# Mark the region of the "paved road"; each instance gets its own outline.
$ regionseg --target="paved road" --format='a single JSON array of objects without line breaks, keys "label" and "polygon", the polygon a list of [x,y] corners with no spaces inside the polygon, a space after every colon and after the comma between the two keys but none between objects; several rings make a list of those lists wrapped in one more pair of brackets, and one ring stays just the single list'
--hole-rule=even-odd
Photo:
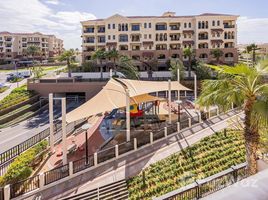
[{"label": "paved road", "polygon": [[[42,113],[32,118],[22,122],[16,125],[17,126],[9,127],[4,129],[0,129],[0,153],[1,153],[17,145],[35,135],[49,127],[49,123],[48,110],[47,110]],[[67,101],[67,112],[68,112],[77,107],[82,103],[76,103],[75,102],[69,103]],[[56,107],[54,111],[54,117],[56,118],[61,116],[61,108],[57,107]]]}]

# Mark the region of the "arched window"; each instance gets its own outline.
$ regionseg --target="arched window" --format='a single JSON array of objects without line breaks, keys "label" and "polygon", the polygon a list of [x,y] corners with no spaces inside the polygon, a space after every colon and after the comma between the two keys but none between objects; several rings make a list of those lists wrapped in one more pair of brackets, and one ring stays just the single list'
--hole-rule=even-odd
[{"label": "arched window", "polygon": [[191,28],[191,23],[188,23],[188,27]]},{"label": "arched window", "polygon": [[206,21],[206,29],[208,29],[208,21]]},{"label": "arched window", "polygon": [[230,53],[226,53],[225,55],[226,59],[228,57],[234,57],[233,53],[229,52]]},{"label": "arched window", "polygon": [[215,26],[215,21],[213,19],[212,24],[212,26]]},{"label": "arched window", "polygon": [[200,21],[198,23],[198,28],[201,29],[202,25]]},{"label": "arched window", "polygon": [[206,28],[205,27],[205,23],[206,22],[202,21],[202,29]]},{"label": "arched window", "polygon": [[228,32],[228,39],[231,39],[232,35],[231,37],[231,32]]},{"label": "arched window", "polygon": [[121,31],[121,24],[118,25],[118,30]]},{"label": "arched window", "polygon": [[123,23],[122,25],[122,31],[126,30],[125,29],[125,25]]},{"label": "arched window", "polygon": [[128,31],[128,24],[126,24],[126,26],[125,30]]}]

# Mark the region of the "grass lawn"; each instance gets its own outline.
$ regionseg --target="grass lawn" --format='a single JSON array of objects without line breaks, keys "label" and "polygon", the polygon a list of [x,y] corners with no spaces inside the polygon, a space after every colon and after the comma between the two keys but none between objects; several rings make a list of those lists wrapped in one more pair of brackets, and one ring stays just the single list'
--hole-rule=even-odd
[{"label": "grass lawn", "polygon": [[245,150],[243,138],[240,132],[228,131],[226,135],[221,132],[205,138],[193,145],[156,163],[151,165],[144,170],[145,176],[145,186],[144,183],[143,174],[141,173],[127,181],[130,199],[150,199],[154,196],[159,196],[184,186],[192,183],[196,180],[202,179],[227,169],[234,165],[236,165],[245,162]]},{"label": "grass lawn", "polygon": [[[42,66],[42,67],[44,71],[45,72],[55,70],[60,68],[64,66]],[[3,72],[3,73],[6,72],[6,73],[8,72],[12,73],[10,72],[15,72],[15,71],[14,69],[6,70],[0,69],[0,73]],[[33,67],[28,67],[30,68],[18,68],[18,71],[25,71],[30,69]],[[36,66],[34,67],[38,67],[40,66]]]}]

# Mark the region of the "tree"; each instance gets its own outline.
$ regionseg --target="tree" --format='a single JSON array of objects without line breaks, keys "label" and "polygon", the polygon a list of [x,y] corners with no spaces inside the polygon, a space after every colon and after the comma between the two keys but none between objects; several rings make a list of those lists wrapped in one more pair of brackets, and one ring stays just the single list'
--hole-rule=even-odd
[{"label": "tree", "polygon": [[254,67],[256,63],[256,51],[260,49],[257,45],[253,43],[253,44],[247,46],[246,49],[247,53],[252,53],[252,63]]},{"label": "tree", "polygon": [[243,134],[244,134],[246,151],[246,158],[248,165],[249,174],[251,175],[257,173],[257,151],[260,142],[259,125],[260,121],[264,121],[268,124],[268,84],[263,82],[262,73],[268,72],[268,66],[264,67],[260,66],[257,68],[250,67],[244,64],[240,64],[233,67],[227,66],[210,66],[219,72],[221,76],[218,80],[207,80],[203,81],[201,94],[197,101],[200,106],[206,106],[217,105],[225,110],[233,103],[238,106],[240,106],[244,112],[245,118],[243,123],[244,127]]},{"label": "tree", "polygon": [[107,58],[107,54],[106,54],[105,50],[101,49],[98,49],[97,52],[96,50],[92,56],[92,59],[95,60],[97,60],[98,65],[100,63],[101,79],[103,79],[103,68],[102,63],[103,59],[106,59]]},{"label": "tree", "polygon": [[43,68],[40,66],[36,67],[32,67],[32,71],[35,79],[36,78],[38,79],[41,78],[43,75]]},{"label": "tree", "polygon": [[212,73],[213,73],[211,68],[210,67],[209,68],[207,64],[200,62],[199,62],[192,68],[194,68],[197,78],[197,79],[202,80],[207,79],[211,79],[212,77]]},{"label": "tree", "polygon": [[31,45],[27,47],[26,52],[27,55],[32,57],[33,58],[38,55],[40,55],[40,48],[39,47],[34,45]]},{"label": "tree", "polygon": [[67,50],[62,53],[59,58],[60,61],[67,61],[68,75],[68,77],[71,77],[71,64],[74,62],[75,58],[75,53],[74,49],[69,49],[71,50]]},{"label": "tree", "polygon": [[132,59],[126,56],[121,56],[119,62],[118,67],[118,71],[125,75],[126,78],[131,79],[139,79],[139,73],[137,67],[134,66],[132,62]]},{"label": "tree", "polygon": [[194,52],[192,48],[185,48],[183,51],[183,55],[187,57],[188,59],[188,77],[191,77],[191,75],[192,61],[194,56]]},{"label": "tree", "polygon": [[116,62],[119,58],[120,56],[119,52],[115,49],[112,50],[107,53],[107,57],[113,60],[113,69],[115,72],[115,76],[116,74],[117,69],[116,66]]},{"label": "tree", "polygon": [[170,66],[169,70],[170,70],[172,74],[172,78],[175,80],[177,80],[177,74],[179,68],[180,74],[180,79],[183,79],[184,77],[184,66],[181,60],[176,58],[172,58],[171,60],[170,58]]},{"label": "tree", "polygon": [[215,58],[216,58],[217,65],[218,63],[219,65],[220,56],[221,58],[224,54],[222,50],[218,49],[212,49],[210,52],[211,55]]}]

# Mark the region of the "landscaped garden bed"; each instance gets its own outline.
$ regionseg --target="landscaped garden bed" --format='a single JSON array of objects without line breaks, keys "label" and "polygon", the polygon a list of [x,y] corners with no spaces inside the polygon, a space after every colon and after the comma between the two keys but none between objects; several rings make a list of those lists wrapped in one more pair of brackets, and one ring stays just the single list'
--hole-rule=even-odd
[{"label": "landscaped garden bed", "polygon": [[29,99],[35,95],[37,95],[32,91],[28,91],[26,85],[22,86],[13,90],[11,93],[2,100],[0,102],[0,111],[1,111],[8,108],[20,103]]},{"label": "landscaped garden bed", "polygon": [[226,135],[221,132],[205,138],[196,144],[166,158],[156,163],[151,165],[138,175],[132,178],[127,181],[130,199],[150,199],[154,196],[159,196],[184,186],[194,182],[195,180],[199,180],[227,169],[235,165],[245,162],[245,149],[242,134],[235,131],[227,131]]}]

